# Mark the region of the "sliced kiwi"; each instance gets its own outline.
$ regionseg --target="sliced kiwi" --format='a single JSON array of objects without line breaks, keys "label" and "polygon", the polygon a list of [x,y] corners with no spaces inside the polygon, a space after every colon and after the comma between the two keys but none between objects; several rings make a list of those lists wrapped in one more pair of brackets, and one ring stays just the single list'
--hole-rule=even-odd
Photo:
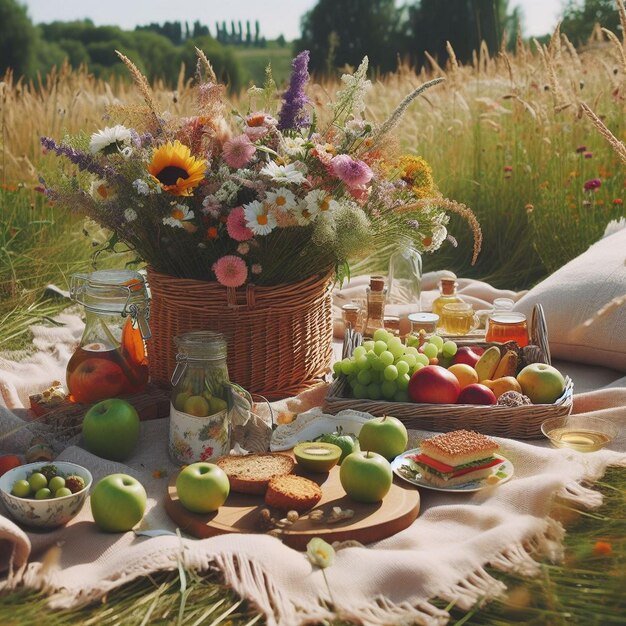
[{"label": "sliced kiwi", "polygon": [[304,469],[313,472],[326,473],[337,464],[342,453],[341,448],[335,444],[322,442],[303,442],[296,445],[294,449],[294,455],[299,465]]}]

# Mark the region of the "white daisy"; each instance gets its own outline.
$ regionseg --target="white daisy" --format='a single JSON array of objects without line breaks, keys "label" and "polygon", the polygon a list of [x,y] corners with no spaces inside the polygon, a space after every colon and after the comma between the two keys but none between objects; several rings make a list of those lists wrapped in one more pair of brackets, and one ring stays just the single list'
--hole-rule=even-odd
[{"label": "white daisy", "polygon": [[194,212],[184,205],[176,203],[174,206],[169,217],[163,218],[163,224],[173,227],[180,228],[185,228],[183,222],[188,221],[194,218]]},{"label": "white daisy", "polygon": [[261,175],[267,176],[273,180],[286,183],[295,183],[297,184],[305,182],[305,177],[302,172],[299,171],[294,164],[282,165],[278,165],[275,161],[270,161],[260,172]]},{"label": "white daisy", "polygon": [[306,226],[312,223],[315,219],[318,213],[318,212],[314,210],[312,212],[306,202],[302,202],[298,204],[293,212],[297,222],[301,226]]},{"label": "white daisy", "polygon": [[150,194],[150,186],[145,180],[141,179],[136,179],[132,184],[133,187],[139,195],[146,195],[146,196]]},{"label": "white daisy", "polygon": [[296,199],[294,194],[289,189],[283,188],[266,192],[265,203],[270,205],[280,212],[287,212],[296,207]]},{"label": "white daisy", "polygon": [[256,235],[267,235],[276,227],[277,223],[275,217],[267,211],[267,207],[262,203],[258,201],[254,201],[245,205],[244,206],[244,213],[246,220],[246,226]]},{"label": "white daisy", "polygon": [[307,194],[304,200],[309,211],[313,214],[331,212],[335,210],[338,206],[338,202],[333,199],[332,195],[325,191],[320,189],[316,189]]},{"label": "white daisy", "polygon": [[280,145],[282,152],[290,156],[301,156],[304,150],[304,145],[307,141],[302,137],[294,137],[282,136],[281,139]]},{"label": "white daisy", "polygon": [[131,208],[129,208],[124,211],[124,217],[127,222],[132,222],[136,220],[138,216],[136,211]]},{"label": "white daisy", "polygon": [[117,125],[112,127],[105,127],[104,129],[92,134],[89,146],[89,150],[93,154],[110,149],[116,150],[121,150],[125,147],[130,145],[131,141],[131,130],[121,125]]}]

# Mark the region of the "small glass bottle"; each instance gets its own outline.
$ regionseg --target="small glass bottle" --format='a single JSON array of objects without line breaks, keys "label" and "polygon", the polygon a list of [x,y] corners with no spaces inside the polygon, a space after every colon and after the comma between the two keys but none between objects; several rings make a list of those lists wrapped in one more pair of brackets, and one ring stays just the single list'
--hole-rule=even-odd
[{"label": "small glass bottle", "polygon": [[226,359],[227,355],[227,342],[221,333],[209,331],[191,331],[179,336],[174,340],[177,347],[176,366],[171,378],[172,388],[170,415],[169,446],[169,455],[175,463],[184,464],[215,459],[230,452],[230,421],[227,398],[229,379]]},{"label": "small glass bottle", "polygon": [[73,274],[70,283],[70,294],[73,300],[83,305],[85,312],[85,328],[78,347],[68,362],[66,373],[70,399],[76,402],[89,404],[117,396],[142,392],[148,383],[148,364],[144,340],[150,339],[148,295],[143,274],[129,270],[106,270],[85,274]]},{"label": "small glass bottle", "polygon": [[421,308],[422,259],[412,240],[405,235],[399,238],[397,249],[389,258],[387,301],[392,304],[415,304],[417,309]]},{"label": "small glass bottle", "polygon": [[370,281],[370,285],[367,289],[367,309],[366,318],[363,327],[363,335],[367,337],[372,337],[375,331],[380,328],[384,328],[385,290],[385,281],[383,276],[371,276]]},{"label": "small glass bottle", "polygon": [[359,331],[360,306],[354,303],[350,303],[342,306],[342,317],[345,330]]},{"label": "small glass bottle", "polygon": [[458,296],[456,291],[458,284],[455,279],[449,279],[445,278],[440,280],[440,295],[432,302],[432,312],[440,317],[436,324],[438,328],[442,327],[442,309],[445,304],[458,303],[463,302],[461,298]]}]

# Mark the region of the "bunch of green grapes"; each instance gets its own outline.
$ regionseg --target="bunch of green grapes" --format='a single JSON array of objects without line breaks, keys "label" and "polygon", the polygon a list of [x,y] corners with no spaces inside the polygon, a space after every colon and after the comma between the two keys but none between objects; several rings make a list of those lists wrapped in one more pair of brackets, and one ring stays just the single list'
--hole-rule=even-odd
[{"label": "bunch of green grapes", "polygon": [[411,376],[418,370],[427,365],[435,363],[439,356],[451,359],[457,351],[456,343],[449,341],[444,342],[438,335],[431,336],[420,350],[415,346],[406,346],[401,339],[382,329],[376,329],[372,340],[367,340],[360,346],[354,349],[353,355],[334,364],[334,372],[336,376],[346,376],[353,396],[358,399],[378,400],[382,398],[399,402],[409,402],[408,387]]},{"label": "bunch of green grapes", "polygon": [[[426,338],[426,342],[418,350],[429,358],[429,363],[439,365],[446,368],[451,365],[458,348],[456,343],[450,340],[446,341],[439,335],[433,335]],[[407,336],[407,345],[419,345],[419,338],[413,335]]]}]

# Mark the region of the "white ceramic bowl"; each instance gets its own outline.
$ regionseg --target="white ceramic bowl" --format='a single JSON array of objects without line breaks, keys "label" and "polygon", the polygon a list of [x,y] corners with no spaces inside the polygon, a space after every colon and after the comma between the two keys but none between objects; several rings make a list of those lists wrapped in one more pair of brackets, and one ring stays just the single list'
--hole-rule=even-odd
[{"label": "white ceramic bowl", "polygon": [[[42,528],[55,528],[65,524],[78,514],[84,504],[93,480],[91,474],[86,468],[73,463],[61,461],[55,461],[51,463],[41,462],[27,464],[11,469],[0,477],[0,498],[11,516],[17,521],[28,526]],[[82,477],[85,482],[85,488],[78,492],[64,497],[41,500],[17,497],[11,493],[14,483],[21,479],[28,479],[31,473],[48,464],[54,464],[63,476],[76,475]]]}]

